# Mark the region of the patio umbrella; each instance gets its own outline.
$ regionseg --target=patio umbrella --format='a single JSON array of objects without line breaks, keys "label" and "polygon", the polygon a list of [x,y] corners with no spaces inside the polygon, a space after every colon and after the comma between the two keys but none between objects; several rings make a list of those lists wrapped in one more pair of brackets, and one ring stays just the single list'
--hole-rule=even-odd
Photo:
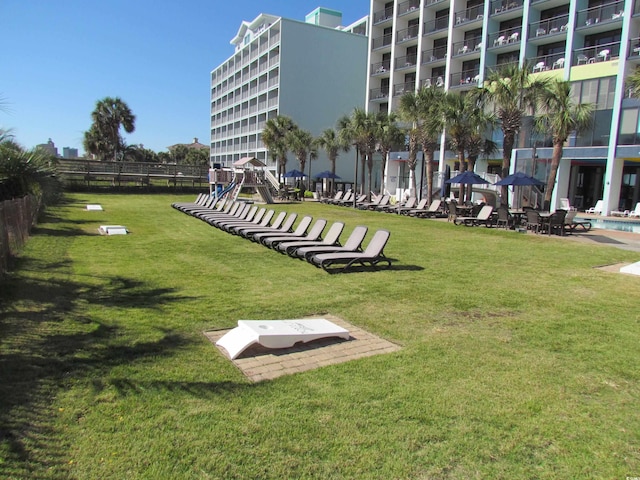
[{"label": "patio umbrella", "polygon": [[490,182],[473,172],[469,171],[466,171],[458,175],[445,181],[446,184],[489,184]]},{"label": "patio umbrella", "polygon": [[334,179],[341,179],[341,177],[336,174],[335,174],[330,171],[324,171],[319,173],[314,177],[321,179],[319,178]]},{"label": "patio umbrella", "polygon": [[544,182],[537,179],[522,172],[516,172],[495,183],[495,185],[504,186],[502,185],[521,186],[543,186],[546,184]]},{"label": "patio umbrella", "polygon": [[306,174],[298,170],[294,169],[282,175],[286,178],[299,178],[306,177]]}]

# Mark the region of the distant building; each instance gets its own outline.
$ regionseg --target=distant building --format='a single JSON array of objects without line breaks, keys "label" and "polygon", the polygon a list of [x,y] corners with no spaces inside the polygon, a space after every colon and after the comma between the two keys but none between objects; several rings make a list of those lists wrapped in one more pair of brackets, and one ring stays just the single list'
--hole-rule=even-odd
[{"label": "distant building", "polygon": [[39,144],[35,146],[37,147],[35,148],[43,150],[48,153],[56,157],[58,157],[58,151],[54,143],[51,138],[49,138],[47,143],[43,144]]},{"label": "distant building", "polygon": [[206,145],[199,143],[197,137],[195,137],[192,143],[186,144],[175,144],[168,147],[167,147],[169,151],[171,151],[179,146],[184,146],[188,148],[199,149],[207,149],[207,151],[210,147]]},{"label": "distant building", "polygon": [[[279,115],[288,116],[301,128],[318,137],[325,129],[334,128],[340,116],[350,114],[355,107],[364,107],[366,98],[367,62],[367,16],[347,27],[341,27],[342,13],[324,8],[318,8],[306,16],[306,22],[265,14],[258,15],[253,21],[243,21],[231,43],[235,49],[233,55],[211,72],[211,163],[227,166],[245,156],[257,157],[271,169],[276,169],[274,160],[262,142],[262,132],[267,121]],[[320,150],[318,159],[313,161],[313,173],[330,168],[325,152]],[[351,162],[338,165],[338,174],[344,178],[352,175]],[[290,154],[287,168],[295,168],[295,161]]]},{"label": "distant building", "polygon": [[69,158],[67,159],[74,158],[78,158],[78,149],[76,148],[67,147],[63,147],[63,158]]}]

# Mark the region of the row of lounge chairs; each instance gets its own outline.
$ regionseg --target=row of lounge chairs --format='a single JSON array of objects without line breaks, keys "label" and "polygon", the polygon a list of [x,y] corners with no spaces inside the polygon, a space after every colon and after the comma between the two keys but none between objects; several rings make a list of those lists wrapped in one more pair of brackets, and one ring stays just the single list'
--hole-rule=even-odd
[{"label": "row of lounge chairs", "polygon": [[333,223],[323,239],[322,235],[327,225],[327,221],[323,219],[314,220],[309,216],[304,216],[294,228],[297,217],[296,213],[281,212],[276,216],[274,211],[243,202],[232,202],[199,198],[193,203],[173,203],[173,207],[227,232],[250,240],[292,257],[303,259],[329,272],[344,271],[355,265],[375,267],[381,264],[391,265],[391,260],[384,255],[384,249],[390,237],[390,232],[386,230],[378,230],[373,236],[364,251],[362,247],[368,229],[364,226],[356,226],[344,244],[339,243],[345,225],[341,222]]},{"label": "row of lounge chairs", "polygon": [[[357,208],[363,210],[378,211],[388,213],[394,213],[424,218],[445,217],[446,215],[444,211],[440,200],[434,200],[431,205],[427,205],[428,201],[426,198],[418,202],[415,197],[410,197],[403,203],[399,205],[390,203],[390,195],[386,194],[376,197],[373,201],[367,202],[367,195],[359,195],[355,200],[355,204]],[[342,206],[354,206],[354,194],[350,190],[346,192],[338,191],[334,197],[321,200],[324,203]]]}]

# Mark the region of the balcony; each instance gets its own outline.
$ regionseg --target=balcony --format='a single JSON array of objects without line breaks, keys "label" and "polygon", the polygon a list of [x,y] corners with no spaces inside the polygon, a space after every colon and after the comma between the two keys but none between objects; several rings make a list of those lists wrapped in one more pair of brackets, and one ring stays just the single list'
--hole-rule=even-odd
[{"label": "balcony", "polygon": [[407,42],[414,39],[417,39],[419,26],[415,25],[409,27],[405,29],[398,30],[396,38],[396,44]]},{"label": "balcony", "polygon": [[438,76],[429,78],[421,80],[421,84],[420,87],[423,88],[429,88],[433,87],[442,88],[444,87],[444,80],[442,76]]},{"label": "balcony", "polygon": [[387,34],[380,37],[376,38],[373,39],[372,46],[373,50],[374,50],[386,47],[391,45],[392,41],[392,36],[391,34]]},{"label": "balcony", "polygon": [[395,60],[395,67],[397,71],[402,69],[415,67],[417,63],[417,54],[410,54],[410,55],[398,57]]},{"label": "balcony", "polygon": [[441,17],[428,21],[424,22],[424,33],[425,35],[448,29],[449,19],[449,15]]},{"label": "balcony", "polygon": [[484,5],[477,5],[456,13],[456,17],[455,26],[462,25],[472,22],[479,21],[483,19]]},{"label": "balcony", "polygon": [[568,31],[569,15],[562,15],[554,18],[544,20],[530,24],[529,33],[529,38],[536,38],[559,34]]},{"label": "balcony", "polygon": [[433,6],[438,4],[443,3],[448,0],[425,0],[425,7],[428,7]]},{"label": "balcony", "polygon": [[615,42],[607,44],[592,47],[577,49],[574,51],[572,59],[572,64],[573,66],[593,64],[599,62],[605,62],[619,58],[620,50],[620,42]]},{"label": "balcony", "polygon": [[402,16],[407,14],[418,10],[420,5],[420,0],[409,0],[398,4],[398,16]]},{"label": "balcony", "polygon": [[481,37],[476,38],[467,40],[461,42],[457,42],[453,44],[453,57],[475,53],[479,53],[482,47]]},{"label": "balcony", "polygon": [[450,88],[469,86],[477,85],[480,79],[480,75],[478,69],[474,69],[450,74]]},{"label": "balcony", "polygon": [[393,9],[392,7],[390,8],[386,8],[377,12],[374,12],[373,17],[373,25],[378,25],[383,23],[393,18]]},{"label": "balcony", "polygon": [[628,52],[628,58],[636,60],[640,59],[640,37],[638,37],[630,39],[629,43]]},{"label": "balcony", "polygon": [[389,96],[389,91],[388,87],[384,87],[386,88],[378,88],[370,89],[369,96],[370,101],[385,101]]},{"label": "balcony", "polygon": [[520,31],[519,29],[508,29],[496,33],[490,34],[488,39],[489,43],[488,44],[490,48],[501,47],[514,44],[519,45]]},{"label": "balcony", "polygon": [[523,3],[523,0],[497,0],[491,3],[491,10],[494,15],[503,14],[510,11],[513,11],[522,7]]},{"label": "balcony", "polygon": [[409,92],[414,92],[415,90],[415,82],[404,82],[406,83],[395,84],[393,88],[393,95],[394,97],[401,96],[406,93]]},{"label": "balcony", "polygon": [[446,46],[442,46],[429,50],[424,50],[422,53],[422,65],[439,61],[446,61],[447,50]]},{"label": "balcony", "polygon": [[371,66],[370,75],[378,75],[386,73],[390,71],[390,60],[386,60],[386,61],[379,62],[371,64]]},{"label": "balcony", "polygon": [[601,24],[607,24],[606,28],[610,28],[612,23],[621,23],[622,21],[624,10],[624,0],[613,2],[583,10],[577,12],[576,28],[593,28],[597,29]]},{"label": "balcony", "polygon": [[532,69],[532,73],[537,73],[551,70],[562,69],[565,67],[566,61],[564,53],[558,53],[554,54],[546,55],[534,57],[531,61]]}]

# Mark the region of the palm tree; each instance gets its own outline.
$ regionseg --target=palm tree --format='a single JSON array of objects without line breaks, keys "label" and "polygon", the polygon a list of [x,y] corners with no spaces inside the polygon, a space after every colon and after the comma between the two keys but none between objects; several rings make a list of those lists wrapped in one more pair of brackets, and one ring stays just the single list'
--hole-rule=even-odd
[{"label": "palm tree", "polygon": [[262,141],[267,148],[277,164],[279,181],[282,179],[282,175],[286,172],[286,168],[288,147],[285,138],[288,132],[296,127],[295,123],[288,117],[281,115],[274,118],[269,119],[266,123],[262,133]]},{"label": "palm tree", "polygon": [[135,129],[135,117],[126,103],[118,97],[106,97],[98,101],[94,110],[91,115],[93,123],[89,131],[85,132],[84,146],[88,152],[97,155],[103,159],[111,157],[115,161],[119,160],[124,146],[124,142],[120,134],[121,127],[128,133],[132,133]]},{"label": "palm tree", "polygon": [[[503,134],[503,151],[502,170],[501,174],[503,178],[509,175],[511,157],[517,135],[521,129],[523,116],[528,112],[534,110],[537,100],[548,82],[544,77],[530,78],[530,69],[528,65],[520,66],[516,64],[509,64],[500,69],[489,74],[482,88],[472,91],[472,95],[478,95],[482,102],[486,101],[495,107],[496,115],[500,123]],[[502,186],[502,198],[508,198],[508,186]]]},{"label": "palm tree", "polygon": [[[356,146],[356,162],[358,161],[357,157],[360,156],[361,166],[361,174],[360,191],[364,192],[365,181],[364,172],[367,159],[375,150],[375,137],[373,115],[366,113],[362,108],[355,108],[351,115],[342,117],[338,122],[339,134],[344,140]],[[357,179],[354,179],[354,192],[357,181]]]},{"label": "palm tree", "polygon": [[434,153],[440,146],[440,139],[444,126],[444,119],[442,114],[444,99],[444,91],[440,89],[430,88],[422,88],[418,93],[418,106],[422,120],[418,128],[418,142],[420,143],[423,153],[423,167],[426,167],[427,189],[427,197],[430,201],[433,194],[433,169]]},{"label": "palm tree", "polygon": [[[474,113],[471,108],[471,103],[467,97],[456,93],[446,92],[442,106],[442,112],[444,120],[449,148],[456,153],[459,165],[459,169],[461,173],[466,171],[466,167],[465,154],[469,145],[470,136],[474,129],[474,122],[473,117]],[[465,198],[465,185],[460,184],[460,202]]]},{"label": "palm tree", "polygon": [[404,145],[405,137],[405,133],[397,124],[397,114],[393,112],[389,114],[383,112],[380,116],[380,123],[377,135],[378,143],[377,148],[382,157],[381,172],[380,194],[383,194],[385,174],[385,169],[389,154],[391,150],[399,145]]},{"label": "palm tree", "polygon": [[286,133],[285,141],[289,149],[296,157],[299,163],[300,171],[304,173],[307,159],[314,160],[317,156],[317,151],[316,142],[312,134],[308,131],[299,128],[295,128]]},{"label": "palm tree", "polygon": [[563,146],[570,134],[583,132],[592,126],[594,108],[593,104],[575,104],[572,99],[570,82],[556,79],[547,85],[547,88],[543,91],[540,104],[541,113],[535,117],[536,129],[541,132],[548,132],[552,139],[553,150],[550,169],[545,192],[545,205],[550,203],[556,180],[558,167],[563,154]]},{"label": "palm tree", "polygon": [[[330,128],[324,130],[321,135],[317,139],[317,145],[326,151],[331,167],[331,172],[335,175],[337,157],[339,157],[339,151],[348,152],[350,148],[349,142],[338,134],[334,129]],[[333,196],[334,190],[334,178],[330,179],[329,194]]]},{"label": "palm tree", "polygon": [[406,92],[400,99],[398,106],[399,119],[411,125],[406,128],[408,139],[408,143],[409,151],[407,164],[411,172],[411,191],[415,194],[417,189],[415,171],[417,163],[418,140],[420,132],[419,127],[423,119],[420,101],[418,95],[413,92]]},{"label": "palm tree", "polygon": [[632,96],[636,98],[640,97],[640,67],[636,67],[636,68],[626,79],[627,88]]}]

